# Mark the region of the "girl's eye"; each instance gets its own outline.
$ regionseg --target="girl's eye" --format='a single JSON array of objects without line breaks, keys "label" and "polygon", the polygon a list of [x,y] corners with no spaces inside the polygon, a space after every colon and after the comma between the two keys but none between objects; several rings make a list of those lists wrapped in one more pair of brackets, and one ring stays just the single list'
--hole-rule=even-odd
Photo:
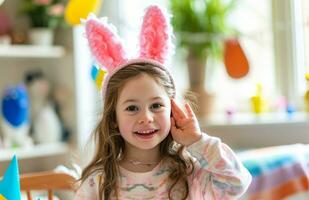
[{"label": "girl's eye", "polygon": [[159,103],[154,103],[153,105],[152,103],[151,109],[153,109],[157,110],[163,107],[163,105]]},{"label": "girl's eye", "polygon": [[134,112],[138,111],[138,107],[133,105],[132,105],[128,107],[127,106],[126,111],[132,112]]}]

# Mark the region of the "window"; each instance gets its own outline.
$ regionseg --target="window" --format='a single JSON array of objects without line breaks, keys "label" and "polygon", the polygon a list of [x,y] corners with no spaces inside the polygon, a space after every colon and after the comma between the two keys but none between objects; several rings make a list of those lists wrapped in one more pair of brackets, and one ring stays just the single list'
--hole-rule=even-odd
[{"label": "window", "polygon": [[208,78],[212,78],[205,84],[216,94],[216,106],[218,111],[223,111],[229,107],[233,107],[239,111],[250,111],[250,96],[255,94],[256,84],[260,83],[263,87],[263,93],[269,97],[273,94],[277,93],[275,85],[274,57],[273,44],[271,6],[271,1],[265,0],[239,0],[237,4],[236,9],[230,17],[229,21],[241,34],[239,38],[242,47],[249,61],[250,66],[250,70],[247,76],[238,80],[230,78],[227,74],[224,66],[221,62],[211,63],[207,64],[211,65]]},{"label": "window", "polygon": [[291,1],[287,0],[282,1],[278,0],[273,0],[273,21],[275,22],[274,31],[274,37],[276,60],[277,84],[282,94],[286,96],[290,103],[295,105],[300,111],[304,106],[303,98],[306,87],[305,79],[304,77],[306,72],[304,50],[304,32],[303,7],[306,1],[298,0]]},{"label": "window", "polygon": [[305,63],[304,67],[307,73],[309,73],[309,11],[308,13],[309,7],[309,1],[305,0],[302,0],[302,19],[302,23],[299,25],[303,26],[304,36],[304,53]]},{"label": "window", "polygon": [[[249,97],[255,93],[257,83],[263,84],[263,91],[274,111],[276,107],[274,105],[280,96],[284,95],[290,103],[301,109],[303,108],[303,97],[306,87],[304,76],[305,72],[309,70],[309,14],[304,11],[309,9],[309,2],[305,0],[238,0],[237,6],[235,12],[231,15],[229,20],[241,33],[239,40],[249,60],[250,66],[250,73],[245,77],[238,80],[233,79],[228,76],[222,63],[209,60],[208,63],[206,88],[212,91],[216,94],[216,110],[222,113],[227,108],[233,106],[239,111],[246,112],[250,112],[251,108]],[[167,6],[168,1],[160,0],[149,1],[127,0],[119,0],[119,31],[128,47],[129,52],[136,52],[137,46],[138,32],[135,31],[140,29],[142,13],[146,6],[152,4],[158,4],[162,6]],[[188,84],[185,54],[181,50],[177,50],[176,55],[173,61],[174,70],[176,74],[175,78],[179,88],[182,90],[186,89]]]}]

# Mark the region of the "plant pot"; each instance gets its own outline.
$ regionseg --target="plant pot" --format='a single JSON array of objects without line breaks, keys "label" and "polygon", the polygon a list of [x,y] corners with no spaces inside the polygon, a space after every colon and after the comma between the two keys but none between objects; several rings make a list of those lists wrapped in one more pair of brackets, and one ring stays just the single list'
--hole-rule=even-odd
[{"label": "plant pot", "polygon": [[214,102],[214,95],[209,92],[205,90],[204,86],[206,74],[206,66],[207,56],[199,56],[194,53],[194,52],[189,50],[187,58],[187,63],[189,78],[189,89],[191,91],[186,94],[187,98],[188,96],[192,96],[192,91],[194,96],[196,96],[195,101],[196,99],[196,107],[194,110],[196,114],[199,118],[206,118],[212,113]]},{"label": "plant pot", "polygon": [[194,91],[195,92],[199,91],[204,90],[205,77],[206,71],[206,64],[207,56],[197,56],[194,52],[189,50],[187,58],[187,62],[189,78],[189,82],[190,90]]},{"label": "plant pot", "polygon": [[50,46],[53,45],[54,33],[53,29],[45,28],[31,28],[29,32],[29,40],[30,44],[46,46]]}]

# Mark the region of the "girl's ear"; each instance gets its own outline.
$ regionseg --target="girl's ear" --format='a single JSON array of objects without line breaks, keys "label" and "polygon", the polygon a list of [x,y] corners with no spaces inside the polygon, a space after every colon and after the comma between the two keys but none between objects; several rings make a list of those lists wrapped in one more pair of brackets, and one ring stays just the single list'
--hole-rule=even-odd
[{"label": "girl's ear", "polygon": [[86,35],[91,51],[98,63],[102,65],[109,71],[113,71],[113,69],[123,63],[127,60],[123,45],[117,33],[116,32],[116,28],[111,25],[107,23],[107,18],[98,19],[94,15],[90,15],[86,21]]},{"label": "girl's ear", "polygon": [[167,57],[171,50],[171,27],[167,18],[162,11],[158,6],[150,6],[147,10],[144,17],[140,35],[140,58],[147,58],[155,60],[163,64],[165,63]]}]

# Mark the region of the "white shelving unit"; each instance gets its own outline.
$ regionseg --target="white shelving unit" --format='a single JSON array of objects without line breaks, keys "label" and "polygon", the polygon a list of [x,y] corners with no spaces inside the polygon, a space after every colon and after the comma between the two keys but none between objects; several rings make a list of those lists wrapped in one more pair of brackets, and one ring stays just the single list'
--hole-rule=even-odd
[{"label": "white shelving unit", "polygon": [[[29,63],[34,59],[40,59],[38,58],[48,59],[52,58],[53,59],[61,58],[65,56],[65,48],[61,46],[49,46],[27,45],[0,45],[0,64],[3,59],[7,60],[11,60],[17,58],[22,58],[27,59]],[[65,143],[57,142],[59,143],[47,144],[40,144],[29,147],[24,148],[0,149],[0,162],[7,162],[12,159],[13,155],[17,156],[18,160],[31,159],[36,159],[45,157],[56,156],[61,156],[67,154],[69,151],[69,145]],[[1,72],[1,67],[0,69],[0,73],[6,74],[5,70]]]},{"label": "white shelving unit", "polygon": [[[53,86],[56,86],[64,89],[66,99],[64,121],[71,132],[70,143],[39,144],[30,148],[10,149],[0,149],[0,176],[3,171],[14,154],[18,157],[20,172],[26,171],[28,172],[53,169],[56,165],[75,162],[79,165],[79,159],[89,159],[91,155],[81,156],[84,150],[84,146],[88,140],[88,137],[91,133],[97,121],[98,113],[97,107],[99,94],[91,77],[91,66],[93,62],[84,33],[85,31],[83,26],[76,26],[68,28],[55,33],[55,46],[19,45],[0,45],[0,96],[7,86],[18,84],[23,81],[25,73],[37,69],[41,70]],[[14,28],[18,27],[23,31],[28,31],[23,29],[25,25],[24,21],[18,21],[18,6],[21,0],[12,0],[4,2],[0,7],[6,11],[12,20]],[[106,2],[102,14],[111,16],[115,19],[115,11],[109,8],[116,6],[117,2]],[[0,135],[2,134],[0,127]]]},{"label": "white shelving unit", "polygon": [[65,51],[64,47],[60,46],[48,46],[28,45],[0,45],[0,58],[60,58],[64,56],[65,55]]},{"label": "white shelving unit", "polygon": [[64,164],[72,159],[71,151],[76,156],[83,147],[93,129],[94,124],[96,123],[95,106],[96,90],[94,82],[91,79],[90,72],[92,61],[86,41],[83,35],[85,29],[81,26],[67,31],[66,35],[63,39],[65,41],[63,46],[47,46],[25,45],[0,45],[0,95],[8,83],[13,84],[17,84],[21,80],[24,73],[36,66],[43,71],[52,82],[52,84],[58,84],[67,88],[71,94],[70,107],[69,121],[71,122],[71,138],[69,144],[65,143],[39,144],[29,148],[0,149],[0,175],[5,166],[15,154],[20,162],[20,169],[21,173],[25,171],[32,171],[50,170],[60,164]]},{"label": "white shelving unit", "polygon": [[[0,44],[0,97],[6,87],[12,85],[16,85],[22,82],[26,73],[33,70],[38,70],[42,71],[50,83],[51,87],[55,86],[64,88],[67,93],[67,110],[65,118],[66,124],[69,128],[71,133],[71,137],[69,143],[64,143],[58,142],[50,144],[37,144],[31,147],[25,148],[0,149],[0,176],[5,167],[15,154],[18,158],[20,165],[19,165],[21,173],[25,171],[29,172],[32,171],[49,170],[60,164],[64,164],[66,160],[70,160],[70,152],[75,150],[77,130],[76,125],[76,98],[76,87],[74,53],[73,32],[71,28],[66,28],[59,33],[55,32],[54,43],[57,45],[49,46],[43,46],[27,44],[17,45],[13,44],[9,45]],[[0,7],[6,11],[11,19],[13,27],[19,30],[27,33],[25,22],[18,13],[18,8],[22,0],[11,0],[4,2]],[[0,136],[2,133],[1,126],[0,128]],[[83,57],[81,54],[77,56]]]},{"label": "white shelving unit", "polygon": [[[66,47],[62,46],[49,46],[27,45],[0,45],[0,96],[3,92],[3,88],[11,84],[17,84],[22,80],[21,78],[26,71],[32,68],[33,63],[38,62],[38,66],[43,70],[48,70],[44,72],[56,74],[51,76],[58,77],[63,80],[62,74],[65,74],[67,79],[74,81],[74,75],[68,75],[68,72],[58,71],[59,70],[54,63],[59,63],[60,67],[63,65],[73,69],[73,63],[66,51]],[[13,156],[16,155],[20,164],[19,168],[22,174],[25,171],[49,170],[62,163],[68,158],[70,150],[71,150],[69,144],[60,142],[49,144],[37,144],[31,147],[21,148],[0,149],[0,176],[5,167],[5,165],[9,163]],[[42,163],[49,160],[53,160],[48,162],[48,164],[43,165]],[[1,129],[0,134],[1,136]]]}]

